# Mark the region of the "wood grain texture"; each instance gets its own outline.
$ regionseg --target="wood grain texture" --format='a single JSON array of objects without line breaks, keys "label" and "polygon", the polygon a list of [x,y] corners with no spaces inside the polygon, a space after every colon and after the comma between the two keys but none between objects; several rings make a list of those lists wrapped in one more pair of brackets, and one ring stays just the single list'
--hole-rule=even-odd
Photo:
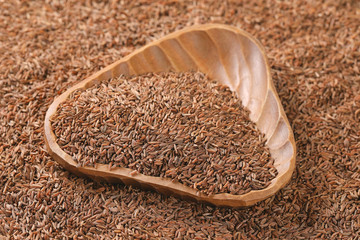
[{"label": "wood grain texture", "polygon": [[[164,194],[178,196],[182,198],[205,202],[219,206],[241,207],[252,205],[271,196],[281,189],[290,179],[295,167],[296,148],[292,130],[287,119],[272,81],[269,68],[264,49],[259,42],[246,32],[230,26],[214,24],[209,24],[190,27],[168,35],[141,48],[129,55],[103,69],[75,85],[56,98],[49,108],[46,114],[44,127],[46,144],[50,155],[66,169],[80,176],[89,177],[97,181],[119,182],[157,191]],[[58,145],[50,123],[50,118],[56,111],[59,105],[66,100],[71,93],[78,89],[85,89],[104,80],[116,77],[122,74],[127,76],[144,74],[148,72],[181,71],[189,71],[198,70],[209,75],[209,77],[229,86],[231,90],[236,92],[243,104],[250,112],[250,119],[256,123],[261,132],[265,134],[270,152],[275,161],[274,165],[278,171],[278,175],[267,188],[260,190],[254,190],[242,195],[235,195],[224,193],[208,196],[192,188],[165,178],[148,176],[141,174],[132,175],[133,170],[125,168],[115,168],[110,170],[108,165],[98,164],[94,167],[77,167],[75,162],[70,155],[66,154]]]}]

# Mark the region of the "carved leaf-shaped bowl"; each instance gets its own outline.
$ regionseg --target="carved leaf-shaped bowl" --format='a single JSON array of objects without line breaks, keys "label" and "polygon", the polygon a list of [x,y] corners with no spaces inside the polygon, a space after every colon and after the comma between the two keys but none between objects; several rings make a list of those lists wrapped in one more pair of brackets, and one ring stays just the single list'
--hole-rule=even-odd
[{"label": "carved leaf-shaped bowl", "polygon": [[[234,27],[213,24],[190,27],[168,35],[143,47],[78,83],[56,98],[49,108],[46,114],[44,127],[46,144],[50,155],[66,169],[78,175],[89,177],[95,180],[104,180],[110,182],[120,182],[158,191],[164,194],[177,196],[202,202],[207,202],[219,206],[229,206],[233,207],[250,206],[274,194],[282,188],[290,179],[295,166],[296,149],[292,130],[289,124],[271,79],[269,66],[263,48],[260,43],[249,34]],[[110,170],[109,165],[97,164],[93,167],[78,167],[72,157],[63,151],[57,143],[50,122],[50,118],[56,111],[59,105],[66,100],[71,93],[78,89],[85,89],[102,81],[122,75],[128,76],[144,74],[150,72],[185,71],[198,70],[221,83],[228,85],[231,90],[236,92],[242,103],[250,112],[250,118],[265,135],[270,152],[274,160],[274,165],[278,173],[269,186],[261,190],[254,190],[242,195],[235,195],[224,193],[209,196],[189,187],[165,178],[148,176],[141,174],[131,175],[132,170],[127,168],[115,168]]]}]

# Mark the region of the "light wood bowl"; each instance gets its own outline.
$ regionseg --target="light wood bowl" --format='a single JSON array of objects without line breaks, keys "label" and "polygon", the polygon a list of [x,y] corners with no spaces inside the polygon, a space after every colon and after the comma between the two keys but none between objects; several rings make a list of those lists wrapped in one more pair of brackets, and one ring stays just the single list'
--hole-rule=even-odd
[{"label": "light wood bowl", "polygon": [[[273,195],[283,187],[291,178],[295,165],[296,148],[292,130],[287,119],[272,81],[269,67],[264,49],[256,39],[247,33],[234,27],[224,25],[210,24],[190,27],[168,35],[141,48],[129,55],[103,69],[72,87],[56,98],[49,108],[46,114],[44,127],[46,144],[49,154],[66,169],[80,176],[90,177],[96,181],[119,182],[153,190],[168,195],[174,195],[182,198],[205,202],[219,206],[243,207],[252,205]],[[59,105],[66,100],[71,93],[78,89],[85,89],[102,81],[122,75],[129,76],[138,75],[150,72],[160,72],[173,71],[178,72],[191,70],[200,71],[206,74],[211,78],[229,86],[231,90],[236,92],[242,103],[250,112],[250,118],[265,136],[278,173],[269,186],[261,190],[254,190],[242,195],[235,195],[224,193],[209,196],[182,184],[165,178],[148,176],[141,174],[132,175],[133,170],[126,168],[115,168],[110,170],[109,165],[97,164],[93,167],[77,167],[77,163],[66,153],[58,145],[49,119],[56,111]]]}]

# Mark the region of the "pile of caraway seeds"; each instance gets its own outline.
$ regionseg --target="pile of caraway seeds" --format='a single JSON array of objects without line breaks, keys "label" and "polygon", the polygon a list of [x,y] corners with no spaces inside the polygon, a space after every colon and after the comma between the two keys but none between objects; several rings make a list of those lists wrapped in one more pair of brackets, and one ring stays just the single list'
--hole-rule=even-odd
[{"label": "pile of caraway seeds", "polygon": [[200,72],[170,73],[150,74],[129,78],[119,77],[84,90],[77,90],[63,103],[59,106],[58,111],[52,117],[52,125],[60,147],[71,156],[81,166],[93,166],[97,163],[107,164],[111,167],[123,167],[133,169],[140,173],[151,176],[158,176],[172,179],[208,194],[219,193],[243,194],[253,190],[263,189],[268,186],[277,173],[268,149],[265,145],[265,138],[249,118],[249,112],[243,108],[240,101],[228,87],[218,84]]},{"label": "pile of caraway seeds", "polygon": [[[352,0],[325,0],[321,1],[293,0],[212,1],[208,0],[160,1],[139,0],[85,1],[15,1],[0,1],[0,239],[218,239],[357,239],[360,234],[360,56],[360,2]],[[297,147],[296,168],[290,183],[272,197],[246,209],[221,208],[182,200],[118,184],[97,183],[71,174],[50,157],[45,148],[43,129],[45,113],[54,99],[70,87],[108,65],[150,42],[182,28],[199,23],[222,23],[241,28],[256,37],[265,47],[271,68],[271,74],[286,114],[294,132]]]}]

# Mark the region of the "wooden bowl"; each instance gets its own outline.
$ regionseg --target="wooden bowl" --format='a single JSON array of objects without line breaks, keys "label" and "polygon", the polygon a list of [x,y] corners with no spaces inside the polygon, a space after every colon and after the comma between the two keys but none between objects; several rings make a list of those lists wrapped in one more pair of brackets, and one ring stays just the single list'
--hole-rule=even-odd
[{"label": "wooden bowl", "polygon": [[[66,169],[78,175],[89,177],[97,181],[120,182],[154,190],[161,193],[213,204],[219,206],[239,207],[252,205],[273,195],[289,181],[295,166],[296,148],[292,131],[273,84],[268,63],[265,54],[264,49],[256,39],[247,33],[234,27],[215,24],[210,24],[190,27],[168,35],[137,50],[131,54],[108,66],[72,87],[56,98],[49,108],[46,114],[44,127],[46,144],[50,155]],[[177,72],[198,70],[206,74],[211,78],[229,86],[231,90],[236,92],[242,103],[250,112],[250,118],[266,136],[268,146],[278,173],[269,186],[261,190],[254,190],[242,195],[235,195],[223,193],[208,196],[194,189],[169,179],[138,174],[131,174],[133,170],[119,167],[110,170],[109,165],[97,164],[93,167],[78,167],[72,157],[63,151],[57,143],[49,118],[55,113],[59,105],[66,100],[71,93],[78,89],[85,89],[104,80],[117,77],[122,74],[126,76],[138,75],[150,72],[158,72],[173,71]]]}]

